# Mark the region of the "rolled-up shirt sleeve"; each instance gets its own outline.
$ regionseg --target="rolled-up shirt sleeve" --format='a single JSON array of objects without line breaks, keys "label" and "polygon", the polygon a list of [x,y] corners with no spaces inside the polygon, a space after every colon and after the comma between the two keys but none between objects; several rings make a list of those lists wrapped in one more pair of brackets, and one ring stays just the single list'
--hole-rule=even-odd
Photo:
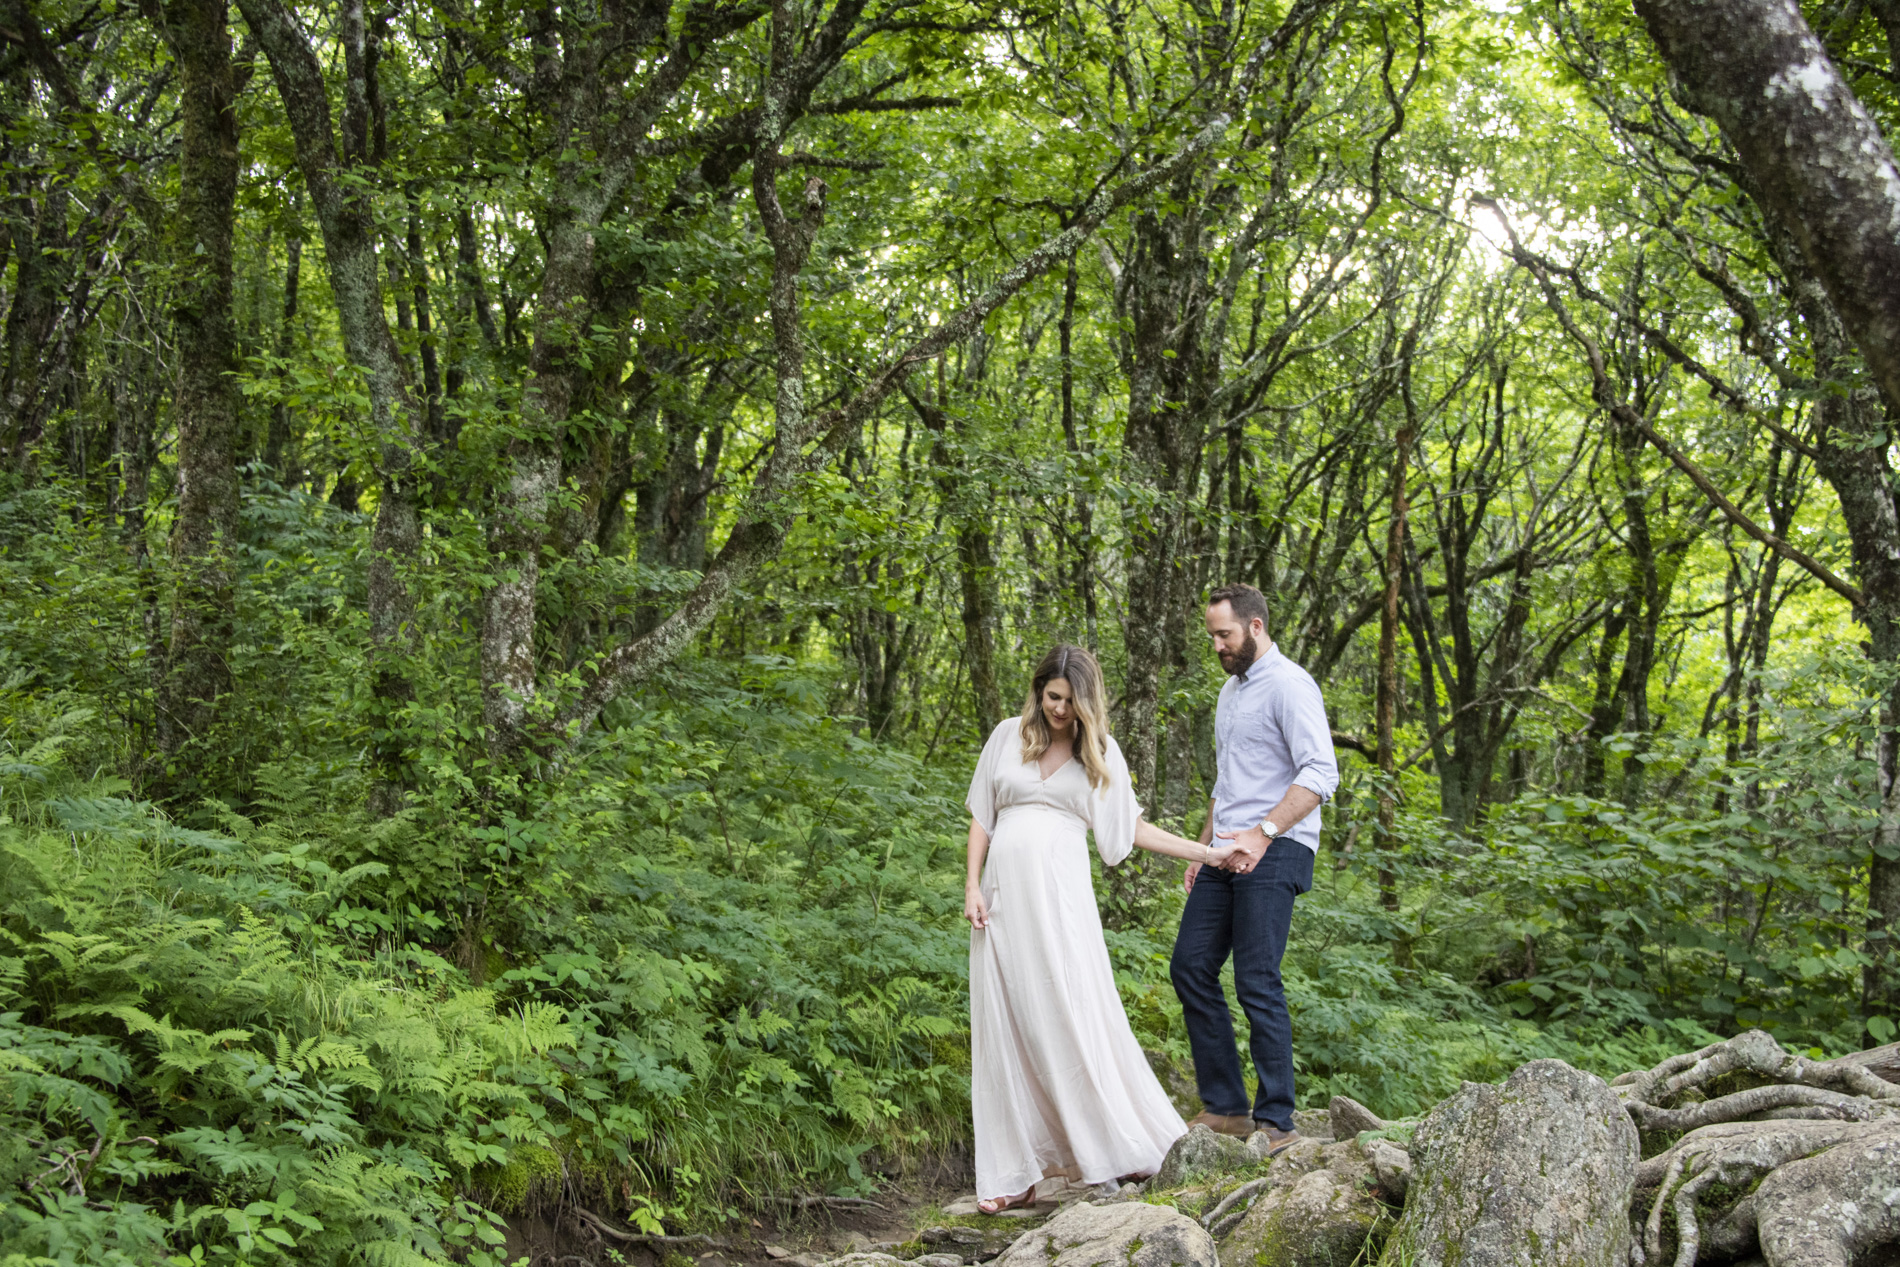
[{"label": "rolled-up shirt sleeve", "polygon": [[1294,773],[1291,782],[1312,792],[1325,804],[1332,799],[1339,782],[1337,761],[1322,697],[1316,684],[1301,672],[1289,679],[1277,699],[1278,722],[1285,739]]}]

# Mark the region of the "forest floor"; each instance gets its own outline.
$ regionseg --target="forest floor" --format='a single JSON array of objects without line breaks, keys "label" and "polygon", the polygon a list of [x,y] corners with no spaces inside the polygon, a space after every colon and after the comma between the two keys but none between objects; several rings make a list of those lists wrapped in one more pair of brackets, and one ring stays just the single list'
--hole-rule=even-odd
[{"label": "forest floor", "polygon": [[[572,1206],[552,1207],[508,1219],[505,1261],[535,1267],[588,1267],[626,1264],[635,1267],[809,1267],[843,1254],[875,1249],[907,1260],[934,1253],[954,1254],[962,1263],[986,1263],[1019,1235],[1091,1189],[1051,1179],[1039,1187],[1036,1205],[993,1217],[978,1214],[969,1177],[940,1170],[887,1181],[867,1205],[792,1211],[758,1210],[712,1238],[714,1245],[658,1248],[643,1242],[622,1243]],[[630,1231],[620,1219],[605,1219],[612,1229]]]}]

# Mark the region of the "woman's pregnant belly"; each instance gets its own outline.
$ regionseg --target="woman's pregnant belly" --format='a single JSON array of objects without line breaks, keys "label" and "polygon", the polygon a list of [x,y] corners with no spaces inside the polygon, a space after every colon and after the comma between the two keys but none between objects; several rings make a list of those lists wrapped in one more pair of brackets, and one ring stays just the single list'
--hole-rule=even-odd
[{"label": "woman's pregnant belly", "polygon": [[999,817],[989,848],[982,887],[992,915],[1023,901],[1039,906],[1058,891],[1087,896],[1092,906],[1092,889],[1085,824],[1072,813],[1046,806],[1030,805],[1006,808]]}]

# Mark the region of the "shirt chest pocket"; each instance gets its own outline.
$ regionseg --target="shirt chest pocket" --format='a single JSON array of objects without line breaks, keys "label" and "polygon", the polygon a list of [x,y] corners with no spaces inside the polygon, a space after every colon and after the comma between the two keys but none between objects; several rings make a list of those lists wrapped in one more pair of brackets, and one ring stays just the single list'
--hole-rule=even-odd
[{"label": "shirt chest pocket", "polygon": [[1259,699],[1247,699],[1230,704],[1219,720],[1219,740],[1224,745],[1254,746],[1266,738],[1268,731],[1266,710]]}]

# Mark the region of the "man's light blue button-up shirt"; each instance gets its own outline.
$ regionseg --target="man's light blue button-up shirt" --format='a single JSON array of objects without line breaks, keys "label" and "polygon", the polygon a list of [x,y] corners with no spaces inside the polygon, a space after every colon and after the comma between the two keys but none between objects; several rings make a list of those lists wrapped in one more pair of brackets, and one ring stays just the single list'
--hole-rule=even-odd
[{"label": "man's light blue button-up shirt", "polygon": [[[1338,785],[1338,769],[1321,692],[1312,677],[1270,645],[1243,674],[1231,676],[1219,694],[1215,726],[1217,777],[1212,795],[1216,831],[1234,831],[1260,825],[1294,783],[1315,793],[1323,803],[1331,799]],[[1317,852],[1321,826],[1321,811],[1317,809],[1281,833]]]}]

